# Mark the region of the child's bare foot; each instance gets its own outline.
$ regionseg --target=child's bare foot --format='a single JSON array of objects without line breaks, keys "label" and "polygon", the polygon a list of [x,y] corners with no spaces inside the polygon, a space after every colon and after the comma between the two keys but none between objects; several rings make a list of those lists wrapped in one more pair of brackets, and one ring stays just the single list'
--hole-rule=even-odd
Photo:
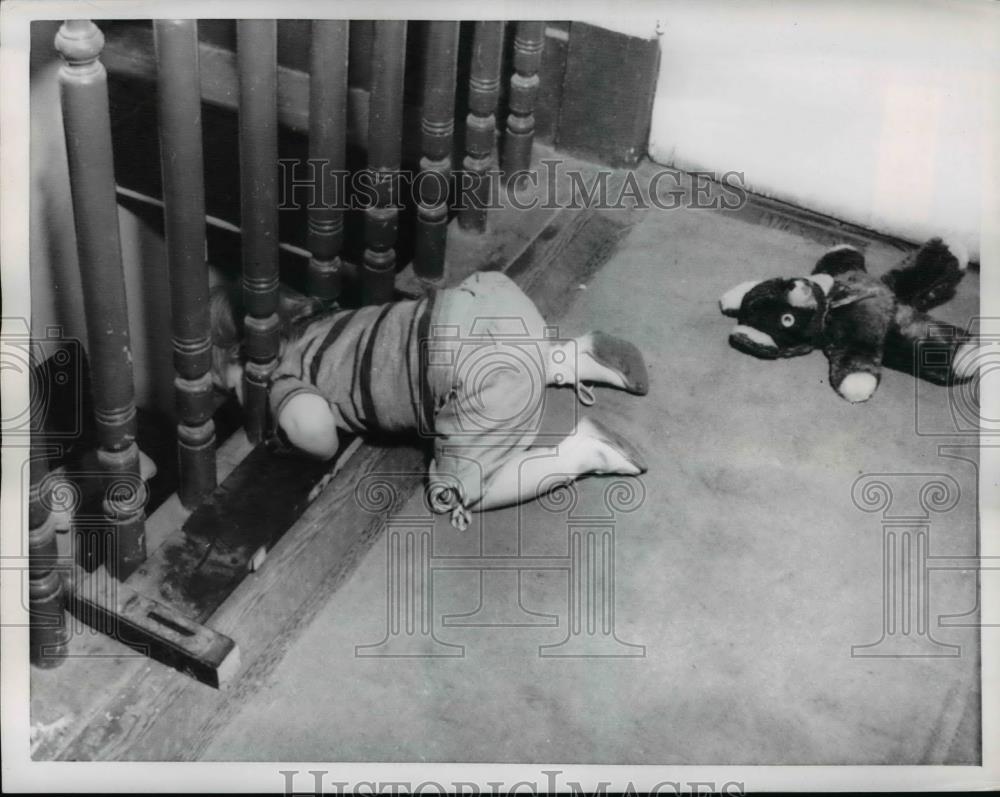
[{"label": "child's bare foot", "polygon": [[635,345],[628,341],[596,330],[578,339],[579,369],[578,377],[582,381],[592,381],[618,386],[633,394],[644,395],[648,393],[648,376],[644,360],[641,353]]},{"label": "child's bare foot", "polygon": [[547,365],[548,371],[548,383],[559,386],[572,385],[581,393],[581,400],[588,405],[594,403],[589,388],[584,389],[586,382],[613,386],[638,395],[645,395],[648,391],[648,376],[643,358],[637,347],[628,341],[602,332],[592,332],[563,344],[553,344]]},{"label": "child's bare foot", "polygon": [[604,474],[639,475],[647,471],[647,466],[642,456],[634,446],[622,437],[598,422],[584,417],[579,422],[574,436],[580,445],[584,459],[583,473]]}]

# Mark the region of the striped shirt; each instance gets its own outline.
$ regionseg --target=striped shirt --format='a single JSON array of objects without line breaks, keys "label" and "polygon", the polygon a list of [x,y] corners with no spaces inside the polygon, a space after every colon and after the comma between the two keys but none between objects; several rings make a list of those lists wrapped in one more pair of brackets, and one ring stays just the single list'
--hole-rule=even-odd
[{"label": "striped shirt", "polygon": [[434,408],[449,385],[429,385],[423,342],[428,339],[435,299],[433,295],[425,298],[364,307],[354,310],[339,310],[306,323],[301,335],[287,342],[272,378],[270,393],[270,407],[273,418],[277,419],[283,407],[293,396],[306,392],[320,395],[329,402],[337,418],[337,425],[354,432],[397,432],[433,428]]}]

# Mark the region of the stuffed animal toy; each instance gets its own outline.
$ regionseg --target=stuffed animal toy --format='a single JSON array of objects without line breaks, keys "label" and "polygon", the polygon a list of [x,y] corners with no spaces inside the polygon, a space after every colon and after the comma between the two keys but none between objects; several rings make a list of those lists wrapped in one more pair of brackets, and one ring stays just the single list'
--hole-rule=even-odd
[{"label": "stuffed animal toy", "polygon": [[866,271],[863,253],[849,245],[834,246],[821,257],[809,277],[745,282],[731,289],[719,300],[722,312],[738,319],[728,341],[737,349],[764,359],[798,356],[821,347],[829,361],[830,385],[844,398],[853,403],[867,401],[877,389],[883,364],[942,385],[971,379],[977,373],[977,344],[967,332],[934,319],[925,311],[951,298],[967,267],[940,238],[931,239],[896,268],[877,279]]}]

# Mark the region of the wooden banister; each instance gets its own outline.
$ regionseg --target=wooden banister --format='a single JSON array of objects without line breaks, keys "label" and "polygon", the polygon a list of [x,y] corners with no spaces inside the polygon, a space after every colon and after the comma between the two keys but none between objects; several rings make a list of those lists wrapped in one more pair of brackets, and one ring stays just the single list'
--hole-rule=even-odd
[{"label": "wooden banister", "polygon": [[277,52],[276,21],[256,20],[238,20],[237,27],[240,100],[239,117],[243,298],[246,311],[244,343],[247,360],[244,370],[244,391],[245,427],[249,439],[256,443],[264,438],[266,429],[268,381],[276,363],[279,346],[278,289],[278,183]]},{"label": "wooden banister", "polygon": [[517,24],[514,46],[514,72],[510,80],[509,109],[501,165],[506,175],[529,169],[535,126],[534,110],[540,82],[539,74],[545,37],[545,22],[522,21]]},{"label": "wooden banister", "polygon": [[347,182],[336,177],[344,170],[346,161],[349,27],[348,21],[316,20],[312,22],[310,65],[310,111],[309,158],[312,169],[325,171],[326,180],[314,173],[315,184],[321,187],[314,197],[314,206],[308,211],[308,247],[311,253],[308,270],[308,287],[312,295],[325,300],[335,299],[340,295],[342,265],[340,257],[344,235],[344,215],[342,207],[346,201],[341,188]]},{"label": "wooden banister", "polygon": [[169,267],[173,338],[180,478],[178,493],[184,507],[196,507],[216,487],[214,406],[211,361],[208,271],[206,261],[205,211],[197,27],[193,20],[155,20],[154,38],[158,64],[158,96],[165,231]]},{"label": "wooden banister", "polygon": [[448,204],[454,119],[459,23],[451,21],[429,22],[425,52],[425,74],[421,128],[422,157],[420,162],[419,193],[414,271],[420,278],[437,281],[443,277],[448,216]]},{"label": "wooden banister", "polygon": [[483,21],[475,23],[471,70],[469,82],[469,112],[466,123],[465,156],[463,162],[465,179],[471,180],[469,196],[459,210],[459,224],[464,229],[476,232],[485,232],[487,223],[486,205],[489,198],[490,185],[489,174],[495,164],[493,153],[496,139],[496,108],[499,96],[501,61],[505,23],[493,21]]},{"label": "wooden banister", "polygon": [[365,248],[362,275],[362,298],[365,304],[379,304],[392,299],[396,262],[395,248],[398,232],[398,198],[392,195],[401,163],[403,87],[407,25],[405,21],[375,21],[372,57],[372,85],[369,113],[368,148],[368,167],[375,174],[377,201],[365,211]]},{"label": "wooden banister", "polygon": [[32,442],[29,466],[30,482],[28,501],[30,662],[40,668],[54,668],[65,660],[69,636],[65,600],[65,591],[61,573],[57,566],[56,524],[51,508],[52,481],[49,477],[47,453],[37,434]]}]

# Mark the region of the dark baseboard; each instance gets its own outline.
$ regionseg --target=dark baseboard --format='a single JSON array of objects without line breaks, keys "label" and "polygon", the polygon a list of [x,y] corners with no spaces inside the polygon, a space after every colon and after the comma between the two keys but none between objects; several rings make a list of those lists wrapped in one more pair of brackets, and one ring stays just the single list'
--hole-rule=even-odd
[{"label": "dark baseboard", "polygon": [[633,165],[646,155],[653,99],[659,64],[659,43],[657,39],[642,39],[575,21],[569,28],[568,46],[555,145],[573,154],[615,166]]}]

